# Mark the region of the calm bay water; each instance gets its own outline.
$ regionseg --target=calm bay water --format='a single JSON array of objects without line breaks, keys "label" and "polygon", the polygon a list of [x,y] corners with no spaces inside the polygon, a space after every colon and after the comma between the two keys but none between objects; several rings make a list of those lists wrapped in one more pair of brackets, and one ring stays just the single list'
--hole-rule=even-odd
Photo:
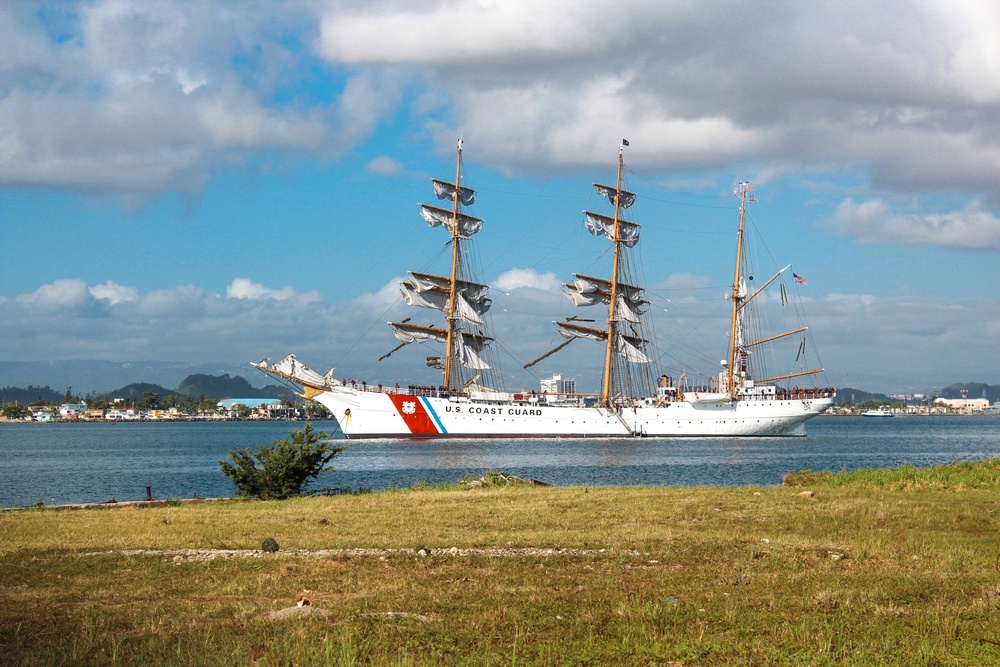
[{"label": "calm bay water", "polygon": [[[806,438],[630,439],[626,440],[550,439],[424,441],[348,441],[349,449],[334,460],[335,472],[325,474],[313,486],[376,489],[456,481],[467,475],[499,470],[556,485],[778,485],[786,472],[806,469],[836,471],[904,465],[928,466],[957,460],[1000,457],[1000,417],[919,417],[876,419],[856,417],[821,417],[808,422]],[[50,504],[142,499],[149,485],[155,498],[222,497],[232,495],[234,489],[219,469],[218,461],[227,458],[229,450],[269,444],[302,424],[290,422],[226,422],[222,423],[0,424],[0,507],[22,506],[41,501]],[[318,422],[315,428],[335,432],[335,422]]]}]

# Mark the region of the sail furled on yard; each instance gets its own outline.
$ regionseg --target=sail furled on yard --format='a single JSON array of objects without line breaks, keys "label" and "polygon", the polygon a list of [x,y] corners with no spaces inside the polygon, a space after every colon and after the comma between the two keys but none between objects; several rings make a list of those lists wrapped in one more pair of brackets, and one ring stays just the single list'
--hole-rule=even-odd
[{"label": "sail furled on yard", "polygon": [[[597,236],[603,235],[610,240],[616,240],[614,235],[615,223],[614,219],[608,216],[585,211],[585,226],[592,235]],[[635,223],[619,220],[619,236],[618,240],[628,247],[633,247],[638,243],[640,226]]]},{"label": "sail furled on yard", "polygon": [[[463,331],[460,339],[455,344],[455,357],[467,368],[478,370],[490,369],[491,367],[482,357],[492,338]],[[447,343],[448,330],[441,328],[401,323],[388,322],[395,336],[399,340],[404,343],[424,343],[431,340],[440,343]]]},{"label": "sail furled on yard", "polygon": [[[414,272],[410,272],[408,279],[400,283],[400,288],[403,299],[410,305],[439,310],[448,313],[451,299],[451,286],[449,278]],[[456,281],[454,315],[469,323],[482,326],[486,323],[480,317],[490,309],[493,301],[487,297],[488,286],[464,281]]]},{"label": "sail furled on yard", "polygon": [[454,200],[457,192],[460,204],[464,206],[470,206],[475,202],[476,196],[476,191],[467,187],[461,186],[456,189],[455,185],[438,179],[431,179],[435,194],[439,200]]},{"label": "sail furled on yard", "polygon": [[[564,284],[564,293],[577,307],[596,305],[600,303],[609,304],[611,299],[611,280],[578,274],[574,274],[574,283]],[[633,323],[640,323],[640,318],[647,310],[648,301],[643,297],[643,288],[619,282],[617,286],[618,298],[616,313],[620,318]]]},{"label": "sail furled on yard", "polygon": [[[643,351],[647,341],[637,337],[618,334],[615,338],[615,352],[621,357],[628,361],[635,363],[651,363],[651,359]],[[608,338],[608,331],[561,321],[553,321],[559,334],[568,339],[584,338],[601,342],[606,342]]]},{"label": "sail furled on yard", "polygon": [[447,210],[424,204],[420,204],[421,214],[430,227],[444,226],[450,232],[455,232],[452,228],[455,217],[457,217],[459,227],[457,232],[464,237],[470,237],[476,233],[482,228],[483,220],[475,217],[460,213],[454,216],[452,211]]},{"label": "sail furled on yard", "polygon": [[618,203],[620,208],[629,208],[635,202],[636,194],[623,190],[619,190],[614,187],[595,183],[594,188],[597,193],[608,198],[612,205],[614,205],[616,194],[618,197]]},{"label": "sail furled on yard", "polygon": [[323,387],[330,386],[333,381],[332,375],[334,369],[331,369],[324,377],[299,361],[294,354],[290,354],[272,366],[268,366],[266,359],[253,365],[263,370],[273,371],[280,375],[304,385],[316,387]]},{"label": "sail furled on yard", "polygon": [[423,343],[429,340],[433,340],[440,343],[445,343],[447,339],[447,330],[433,327],[401,323],[389,322],[389,326],[391,327],[396,338],[404,343],[410,343],[414,342]]}]

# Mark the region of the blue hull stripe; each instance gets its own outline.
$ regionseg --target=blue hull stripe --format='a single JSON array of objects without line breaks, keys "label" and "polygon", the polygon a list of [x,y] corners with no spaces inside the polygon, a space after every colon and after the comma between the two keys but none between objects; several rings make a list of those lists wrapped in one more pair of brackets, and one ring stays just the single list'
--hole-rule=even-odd
[{"label": "blue hull stripe", "polygon": [[448,434],[439,417],[432,407],[429,401],[426,397],[419,397],[427,412],[432,418],[438,429],[439,433],[444,434]]}]

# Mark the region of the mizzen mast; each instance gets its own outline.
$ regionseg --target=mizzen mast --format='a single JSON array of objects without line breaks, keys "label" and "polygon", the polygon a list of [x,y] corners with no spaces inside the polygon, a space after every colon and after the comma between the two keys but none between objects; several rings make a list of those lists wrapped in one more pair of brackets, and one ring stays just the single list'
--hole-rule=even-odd
[{"label": "mizzen mast", "polygon": [[738,367],[742,378],[742,360],[747,351],[744,349],[741,313],[740,313],[747,290],[742,278],[742,264],[746,209],[746,204],[756,201],[748,181],[741,181],[737,186],[734,195],[740,197],[740,212],[734,280],[732,290],[732,306],[729,349],[727,360],[727,389],[736,399]]}]

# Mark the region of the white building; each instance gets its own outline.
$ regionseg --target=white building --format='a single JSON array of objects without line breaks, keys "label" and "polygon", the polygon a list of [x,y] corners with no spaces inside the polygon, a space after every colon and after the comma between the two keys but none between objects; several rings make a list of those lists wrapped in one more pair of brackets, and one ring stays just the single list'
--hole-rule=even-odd
[{"label": "white building", "polygon": [[986,411],[989,407],[989,401],[985,398],[967,399],[969,398],[951,399],[938,398],[935,402],[937,404],[943,404],[954,410],[969,412],[974,412]]},{"label": "white building", "polygon": [[540,389],[547,403],[572,401],[577,402],[578,398],[572,395],[576,394],[576,388],[575,379],[565,378],[560,374],[555,374],[550,378],[540,380]]}]

